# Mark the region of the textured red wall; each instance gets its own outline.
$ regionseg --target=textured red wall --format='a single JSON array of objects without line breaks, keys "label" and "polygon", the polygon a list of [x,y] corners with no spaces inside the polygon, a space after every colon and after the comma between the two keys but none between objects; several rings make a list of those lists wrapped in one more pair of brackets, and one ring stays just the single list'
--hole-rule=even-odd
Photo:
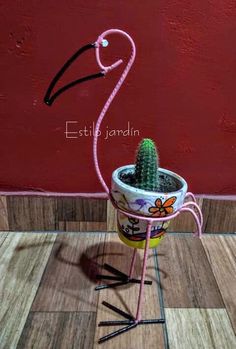
[{"label": "textured red wall", "polygon": [[[108,182],[112,171],[118,166],[133,162],[133,155],[137,142],[143,137],[150,137],[156,140],[160,152],[161,166],[171,169],[185,177],[194,192],[201,193],[234,194],[236,190],[235,169],[236,141],[236,7],[235,0],[199,1],[176,0],[120,1],[63,0],[59,1],[6,1],[1,4],[1,86],[0,94],[1,112],[0,147],[0,189],[28,189],[75,192],[102,191],[101,187],[95,175],[92,159],[92,138],[83,136],[77,139],[66,139],[64,133],[66,120],[78,120],[77,129],[92,125],[122,71],[123,65],[105,78],[78,86],[62,95],[50,109],[42,101],[47,87],[53,76],[69,56],[84,44],[95,41],[98,35],[106,29],[120,28],[131,34],[137,44],[137,58],[125,84],[116,98],[104,122],[104,133],[107,125],[111,129],[125,129],[128,120],[134,128],[140,130],[140,137],[110,137],[108,141],[100,137],[99,149],[102,168]],[[61,85],[84,74],[98,72],[93,51],[85,54],[63,77]],[[104,52],[104,62],[108,64],[115,61],[118,57],[129,58],[129,44],[123,39],[111,37],[111,44]]]}]

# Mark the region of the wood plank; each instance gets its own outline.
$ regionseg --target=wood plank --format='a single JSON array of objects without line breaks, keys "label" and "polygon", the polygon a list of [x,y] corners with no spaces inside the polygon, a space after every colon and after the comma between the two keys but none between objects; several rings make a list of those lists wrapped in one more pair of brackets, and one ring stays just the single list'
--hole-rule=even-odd
[{"label": "wood plank", "polygon": [[28,315],[32,303],[34,298],[56,237],[55,234],[33,234],[9,233],[3,244],[0,246],[0,293],[1,297],[0,318],[0,343],[1,348],[15,348]]},{"label": "wood plank", "polygon": [[61,221],[89,221],[106,222],[106,214],[107,200],[100,199],[78,198],[61,198],[63,197],[57,199],[58,211],[58,220]]},{"label": "wood plank", "polygon": [[44,197],[20,196],[11,196],[7,198],[7,205],[9,221],[9,230],[14,231],[33,231],[50,230],[55,231],[57,224],[57,218],[56,199],[52,198]]},{"label": "wood plank", "polygon": [[106,231],[107,229],[107,223],[105,222],[93,222],[95,221],[89,222],[83,222],[66,221],[62,222],[59,222],[59,229],[60,231],[77,232],[93,232]]},{"label": "wood plank", "polygon": [[[182,232],[192,232],[196,231],[196,227],[195,222],[192,215],[190,213],[186,212],[182,212],[181,214],[174,219],[170,221],[170,224],[168,228],[169,231]],[[202,198],[197,198],[197,202],[200,208],[202,208],[203,200]]]},{"label": "wood plank", "polygon": [[108,200],[107,205],[107,231],[117,231],[117,212],[111,203],[110,200]]},{"label": "wood plank", "polygon": [[231,349],[236,348],[236,340],[227,313],[225,309],[165,309],[166,318],[169,342],[170,349],[196,349]]},{"label": "wood plank", "polygon": [[[79,222],[79,231],[90,232],[92,232],[107,231],[107,223],[105,222],[99,222],[93,221],[95,222]],[[70,225],[68,223],[70,222],[67,222],[67,229],[69,232],[70,228]]]},{"label": "wood plank", "polygon": [[215,277],[223,299],[225,305],[233,326],[236,334],[236,236],[210,236],[206,236],[202,238],[202,242],[205,249],[212,269]]},{"label": "wood plank", "polygon": [[204,231],[210,233],[214,233],[219,232],[223,233],[230,232],[236,232],[236,201],[220,200],[204,199],[202,209],[204,217]]},{"label": "wood plank", "polygon": [[164,302],[166,307],[189,308],[199,307],[200,308],[224,308],[222,298],[206,255],[200,239],[192,236],[174,235],[169,236],[167,235],[160,244],[157,249],[158,255],[159,266],[162,271],[161,276],[161,281],[164,292]]},{"label": "wood plank", "polygon": [[[115,349],[126,348],[132,349],[155,348],[164,348],[163,327],[159,324],[153,324],[151,325],[139,326],[132,330],[114,338],[110,341],[102,343],[103,349],[111,348]],[[104,300],[135,316],[139,289],[139,285],[135,284],[131,284],[114,289],[106,289],[99,292],[99,302],[97,316],[97,325],[100,321],[124,319],[101,304]],[[108,263],[123,272],[128,273],[133,250],[122,243],[116,235],[111,233],[106,235],[104,262]],[[142,315],[143,319],[160,318],[160,309],[157,290],[156,272],[153,254],[152,250],[148,262],[148,269],[146,278],[153,281],[153,285],[145,285],[145,292],[144,305]],[[98,341],[99,338],[117,329],[117,327],[112,327],[97,327],[95,335],[95,341],[94,348],[100,348]],[[141,268],[143,253],[139,252],[137,257],[137,261],[135,265],[135,276],[139,277],[141,274]],[[108,275],[109,273],[104,271]]]},{"label": "wood plank", "polygon": [[8,218],[7,205],[7,201],[5,196],[0,196],[0,230],[3,231],[8,231],[9,229]]},{"label": "wood plank", "polygon": [[1,247],[9,233],[10,232],[0,232],[0,247]]},{"label": "wood plank", "polygon": [[93,344],[95,327],[96,315],[95,313],[85,313],[87,312],[80,313],[72,312],[74,313],[67,312],[47,313],[37,313],[31,312],[27,320],[25,327],[18,344],[17,349],[29,349],[33,348],[42,349],[51,349],[80,348],[93,349]]},{"label": "wood plank", "polygon": [[98,273],[99,264],[102,259],[105,237],[105,233],[98,233],[94,234],[90,233],[68,233],[66,234],[58,234],[56,242],[51,255],[36,297],[32,307],[32,311],[96,311],[98,298],[98,293],[93,290],[96,285],[95,275]]}]

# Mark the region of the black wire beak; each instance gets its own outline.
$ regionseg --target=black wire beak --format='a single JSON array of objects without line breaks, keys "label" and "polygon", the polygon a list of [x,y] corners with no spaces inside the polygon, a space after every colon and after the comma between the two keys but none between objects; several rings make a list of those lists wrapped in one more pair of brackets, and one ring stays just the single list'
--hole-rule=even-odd
[{"label": "black wire beak", "polygon": [[51,94],[53,89],[58,81],[65,72],[76,59],[83,53],[88,50],[96,47],[94,42],[93,44],[88,44],[79,49],[76,53],[71,56],[67,62],[66,62],[55,76],[51,82],[44,98],[44,102],[49,106],[51,106],[57,97],[61,95],[62,93],[78,84],[82,83],[86,81],[95,79],[101,77],[105,76],[105,72],[101,71],[101,72],[83,77],[72,82],[64,86],[58,90],[52,95]]}]

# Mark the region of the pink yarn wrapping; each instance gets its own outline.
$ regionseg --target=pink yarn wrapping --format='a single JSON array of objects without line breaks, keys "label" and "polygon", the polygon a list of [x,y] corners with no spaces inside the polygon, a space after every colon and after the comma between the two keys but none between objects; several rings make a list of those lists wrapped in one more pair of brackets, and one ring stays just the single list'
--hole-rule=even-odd
[{"label": "pink yarn wrapping", "polygon": [[96,46],[95,50],[97,62],[101,69],[106,73],[110,71],[115,68],[123,62],[121,59],[109,66],[102,65],[100,58],[100,48],[103,39],[107,36],[111,34],[119,34],[127,38],[130,42],[132,47],[132,51],[131,56],[120,78],[109,97],[102,110],[98,118],[95,128],[95,133],[93,141],[93,156],[95,168],[98,178],[104,189],[109,196],[109,189],[102,176],[98,160],[97,144],[98,142],[98,134],[102,122],[104,117],[114,98],[118,92],[126,77],[135,59],[136,53],[136,49],[135,44],[132,38],[125,32],[121,30],[117,29],[111,29],[102,33],[98,38],[96,42]]},{"label": "pink yarn wrapping", "polygon": [[137,307],[136,315],[135,320],[137,324],[141,319],[141,310],[144,299],[144,281],[146,273],[147,263],[149,247],[151,233],[152,221],[148,221],[147,225],[146,238],[143,263],[142,269],[141,282],[139,290],[138,304]]}]

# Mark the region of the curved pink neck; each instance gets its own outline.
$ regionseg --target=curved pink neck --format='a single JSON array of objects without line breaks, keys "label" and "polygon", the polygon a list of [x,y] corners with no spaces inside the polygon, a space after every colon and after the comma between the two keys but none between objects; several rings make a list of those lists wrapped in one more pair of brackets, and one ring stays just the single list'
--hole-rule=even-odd
[{"label": "curved pink neck", "polygon": [[99,130],[104,117],[114,98],[118,92],[126,77],[135,59],[136,53],[136,48],[133,39],[125,32],[121,30],[115,29],[111,29],[102,33],[98,38],[95,44],[96,44],[95,53],[96,51],[96,59],[98,64],[102,70],[106,73],[110,71],[115,68],[123,62],[121,59],[116,62],[110,66],[103,66],[100,59],[100,54],[99,50],[103,40],[107,35],[114,34],[119,34],[127,38],[130,42],[132,47],[132,51],[131,56],[120,78],[109,97],[106,102],[98,118],[95,128],[95,132],[93,142],[93,156],[95,167],[96,172],[100,182],[107,194],[109,195],[109,189],[103,178],[99,165],[97,147]]}]

